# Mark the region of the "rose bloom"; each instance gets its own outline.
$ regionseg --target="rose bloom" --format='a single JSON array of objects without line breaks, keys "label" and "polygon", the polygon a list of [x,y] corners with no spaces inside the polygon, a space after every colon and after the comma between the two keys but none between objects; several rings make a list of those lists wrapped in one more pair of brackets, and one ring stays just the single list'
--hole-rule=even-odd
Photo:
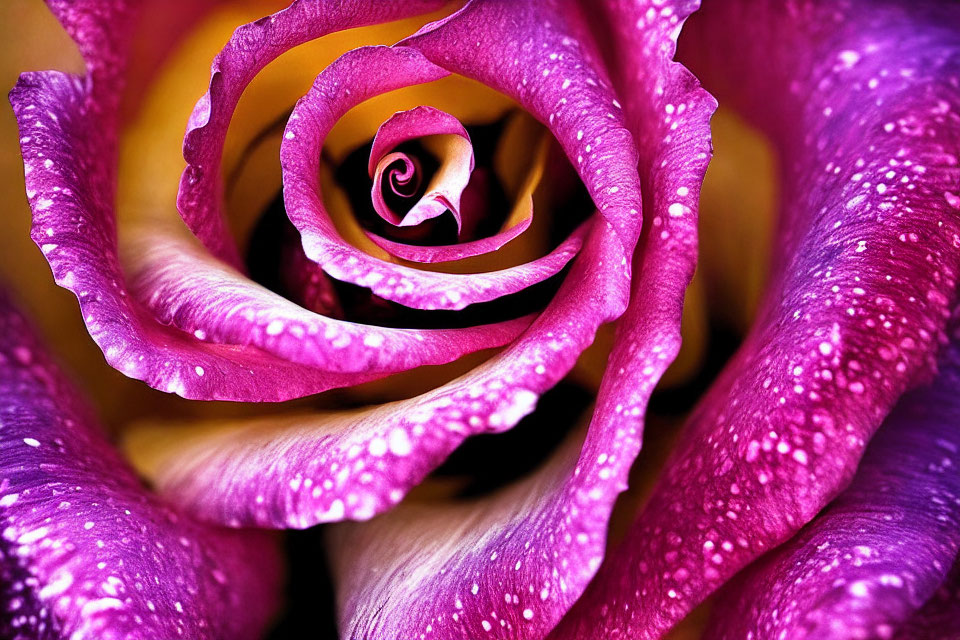
[{"label": "rose bloom", "polygon": [[23,72],[12,87],[4,150],[7,212],[0,263],[8,294],[0,295],[0,637],[21,639],[326,638],[393,640],[472,638],[960,639],[960,344],[957,281],[960,257],[960,5],[947,1],[835,0],[659,0],[296,0],[288,7],[246,0],[10,0],[1,8],[5,74],[48,64],[64,70]]}]

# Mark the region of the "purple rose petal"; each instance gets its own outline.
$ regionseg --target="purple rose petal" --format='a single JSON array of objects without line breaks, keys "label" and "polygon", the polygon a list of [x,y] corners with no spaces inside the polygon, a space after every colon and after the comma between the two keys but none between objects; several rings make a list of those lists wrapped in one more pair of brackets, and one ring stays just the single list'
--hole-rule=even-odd
[{"label": "purple rose petal", "polygon": [[215,343],[252,346],[287,361],[333,373],[357,373],[367,378],[426,365],[447,363],[469,352],[505,345],[516,338],[530,323],[530,317],[471,328],[427,330],[379,327],[332,319],[309,311],[253,282],[205,252],[193,240],[171,233],[153,232],[139,234],[129,240],[137,255],[130,288],[160,322],[171,325]]},{"label": "purple rose petal", "polygon": [[[582,8],[567,0],[517,4],[508,0],[472,1],[452,16],[426,26],[420,32],[400,43],[418,49],[431,61],[449,71],[474,79],[510,97],[550,129],[577,170],[602,216],[613,225],[624,248],[624,258],[628,262],[641,228],[639,185],[636,173],[637,151],[629,130],[625,127],[620,103],[615,98],[595,44],[591,42]],[[558,22],[572,27],[562,34],[557,27]]]},{"label": "purple rose petal", "polygon": [[960,636],[960,558],[958,558],[948,577],[934,595],[897,633],[893,640],[953,640]]},{"label": "purple rose petal", "polygon": [[[434,65],[416,50],[405,47],[363,47],[344,54],[319,75],[310,91],[298,103],[290,117],[281,148],[285,201],[288,217],[301,233],[306,254],[334,278],[369,288],[375,295],[416,309],[437,310],[459,310],[473,303],[486,302],[525,289],[558,273],[575,255],[580,243],[574,238],[538,260],[506,269],[479,274],[457,274],[423,271],[376,258],[354,247],[339,235],[322,201],[319,174],[320,153],[324,139],[340,117],[354,106],[374,96],[407,86],[432,81],[447,76],[448,72]],[[351,87],[348,93],[341,87]]]},{"label": "purple rose petal", "polygon": [[[400,244],[369,232],[365,233],[373,242],[393,256],[405,260],[422,263],[435,263],[455,261],[496,251],[521,234],[529,228],[532,218],[528,216],[516,224],[492,236],[472,241],[451,245],[425,246]],[[566,245],[576,241],[573,234],[562,244]],[[557,249],[561,251],[568,249]]]},{"label": "purple rose petal", "polygon": [[[508,343],[524,326],[523,321],[463,332],[406,332],[388,329],[371,332],[358,325],[323,318],[286,302],[216,261],[200,255],[177,235],[162,231],[150,239],[154,246],[136,257],[140,270],[135,288],[147,305],[127,294],[118,260],[112,196],[116,173],[117,97],[121,92],[122,43],[116,29],[103,28],[102,22],[130,20],[123,11],[114,15],[86,7],[60,7],[61,19],[79,35],[91,75],[84,79],[57,72],[24,73],[10,97],[20,127],[28,196],[34,213],[32,236],[50,263],[56,282],[77,294],[87,328],[113,367],[154,387],[190,398],[266,401],[283,400],[369,380],[394,371],[400,362],[422,364],[448,362],[471,349]],[[144,273],[145,259],[157,255],[165,262],[152,273]],[[228,297],[212,289],[196,290],[197,279],[229,289]],[[182,331],[160,324],[150,312],[173,324]],[[399,345],[404,357],[383,356]],[[177,247],[176,255],[167,262],[172,247]],[[348,337],[352,346],[343,351]]]},{"label": "purple rose petal", "polygon": [[[507,430],[532,410],[538,396],[565,375],[594,336],[599,324],[617,318],[627,306],[629,276],[622,240],[607,221],[599,219],[589,228],[586,243],[555,298],[524,334],[498,355],[461,378],[420,397],[356,413],[270,424],[228,425],[174,445],[149,472],[163,492],[180,500],[195,514],[219,522],[276,527],[301,526],[344,518],[366,519],[394,504],[470,434]],[[666,141],[643,155],[655,200],[645,254],[643,288],[654,292],[637,303],[656,317],[644,327],[667,323],[662,333],[650,330],[651,342],[642,347],[627,341],[619,358],[643,358],[633,374],[652,382],[673,356],[682,291],[692,270],[694,209],[708,150],[706,118],[715,105],[687,74],[660,55],[650,62],[670,71],[670,92],[648,92],[638,99],[655,101],[642,111],[664,114],[647,122],[638,137]],[[547,34],[568,49],[564,60],[586,78],[595,77],[578,56],[580,49],[558,26]],[[604,203],[639,203],[636,168],[632,179],[624,178],[621,195],[604,190]],[[407,49],[371,48],[352,55],[374,55],[421,65],[418,58]],[[605,517],[588,522],[591,559],[602,544]],[[602,156],[612,163],[637,154],[629,138],[620,152]],[[665,138],[674,121],[690,126],[691,139],[681,134]],[[690,197],[684,215],[671,215],[676,197]],[[683,115],[671,116],[659,102],[673,99]],[[597,472],[597,476],[618,487],[617,473]],[[583,80],[590,97],[605,92]],[[638,406],[624,418],[635,422],[642,413]],[[605,438],[616,438],[617,429],[600,430]],[[494,21],[483,24],[502,31],[506,24]],[[602,511],[609,510],[609,495],[598,503]],[[317,120],[292,118],[304,127]],[[649,383],[636,391],[642,399],[649,390]],[[627,453],[618,474],[630,465]],[[493,38],[504,47],[511,39]],[[393,438],[400,453],[390,449]],[[399,76],[399,65],[389,67]]]},{"label": "purple rose petal", "polygon": [[[638,64],[648,74],[664,79],[662,86],[642,85],[623,105],[638,140],[657,141],[640,149],[641,174],[648,191],[650,216],[634,261],[633,299],[618,328],[618,336],[586,439],[574,438],[538,473],[492,496],[474,502],[431,506],[405,503],[368,523],[343,525],[333,530],[331,556],[339,584],[341,637],[544,638],[585,587],[603,556],[608,516],[616,495],[626,487],[626,475],[639,449],[644,410],[650,391],[678,350],[682,294],[692,274],[695,256],[695,213],[699,188],[709,153],[709,116],[716,105],[684,68],[671,62],[676,26],[685,13],[652,22],[650,37],[656,44]],[[527,24],[507,10],[495,20],[483,12],[470,16],[495,34],[505,24]],[[558,39],[564,39],[565,17],[549,15]],[[610,257],[621,245],[609,225]],[[687,207],[682,216],[671,215],[679,196]],[[574,266],[591,259],[590,243]],[[470,22],[453,30],[458,36],[468,30]],[[512,59],[510,49],[491,59]],[[581,275],[575,271],[568,276],[568,283]],[[514,27],[519,34],[532,29]],[[545,46],[544,57],[555,50]],[[527,6],[512,5],[521,13]]]},{"label": "purple rose petal", "polygon": [[793,539],[747,569],[715,604],[707,638],[786,637],[793,639],[888,638],[935,594],[960,551],[960,435],[956,427],[960,406],[960,347],[954,346],[940,364],[941,371],[933,385],[904,395],[871,442],[850,486]]},{"label": "purple rose petal", "polygon": [[191,116],[184,142],[184,156],[187,166],[181,179],[177,205],[186,224],[212,254],[239,268],[243,264],[224,217],[220,169],[224,143],[233,113],[245,88],[265,66],[289,49],[334,32],[361,26],[380,23],[425,13],[442,5],[444,0],[415,0],[383,3],[377,0],[295,0],[289,7],[273,15],[240,27],[212,63],[209,90],[198,102]]},{"label": "purple rose petal", "polygon": [[[524,175],[518,177],[512,207],[499,231],[495,235],[450,245],[425,246],[400,244],[365,230],[368,238],[392,256],[405,260],[422,263],[452,262],[496,251],[522,234],[531,226],[534,212],[533,194],[540,184],[549,157],[549,133],[543,133],[535,144],[531,161]],[[467,191],[463,207],[467,220],[478,222],[482,216],[490,215],[486,198],[473,196]],[[483,191],[483,185],[491,179],[488,172],[481,170],[473,174],[470,185],[479,193]],[[511,136],[508,131],[504,136]]]},{"label": "purple rose petal", "polygon": [[145,638],[258,638],[278,606],[282,562],[273,539],[263,532],[222,529],[198,524],[149,494],[93,423],[86,408],[31,334],[27,323],[0,293],[0,636],[16,640],[68,638],[98,640]]},{"label": "purple rose petal", "polygon": [[[657,638],[732,574],[796,532],[849,482],[868,439],[902,393],[929,377],[948,314],[954,303],[960,239],[955,198],[951,197],[960,177],[955,160],[960,144],[957,41],[954,33],[935,25],[956,24],[955,7],[898,10],[889,4],[803,1],[788,12],[762,2],[714,3],[691,33],[690,46],[701,52],[719,87],[727,87],[768,130],[785,158],[784,211],[773,273],[759,317],[745,343],[694,414],[651,499],[622,546],[600,573],[555,637]],[[610,23],[621,26],[620,46],[631,47],[643,42],[628,33],[642,16],[618,12]]]},{"label": "purple rose petal", "polygon": [[[628,296],[623,268],[604,258],[619,252],[619,243],[609,226],[599,221],[601,233],[590,227],[587,243],[553,301],[523,334],[506,349],[463,376],[418,397],[361,410],[279,420],[259,420],[212,425],[211,430],[188,425],[181,437],[166,437],[168,451],[160,452],[160,445],[147,447],[161,454],[146,470],[160,491],[200,518],[233,526],[302,527],[344,519],[367,519],[393,506],[443,460],[470,434],[506,431],[533,409],[540,394],[554,386],[573,366],[578,356],[592,342],[598,325],[619,316]],[[174,434],[169,424],[160,430]],[[597,282],[606,282],[610,288],[597,287]]]}]

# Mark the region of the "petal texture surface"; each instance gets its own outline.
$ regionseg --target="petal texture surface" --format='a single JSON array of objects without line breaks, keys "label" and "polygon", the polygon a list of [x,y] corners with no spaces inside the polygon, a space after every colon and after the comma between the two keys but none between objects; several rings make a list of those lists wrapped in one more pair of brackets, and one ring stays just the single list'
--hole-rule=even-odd
[{"label": "petal texture surface", "polygon": [[90,413],[32,336],[26,321],[1,297],[0,310],[0,636],[24,640],[69,638],[98,640],[154,638],[258,638],[277,608],[282,573],[280,556],[274,540],[263,532],[237,531],[197,524],[149,493],[93,423]]},{"label": "petal texture surface", "polygon": [[940,371],[933,385],[905,394],[872,440],[850,486],[794,538],[739,576],[718,600],[707,638],[773,637],[806,638],[881,638],[890,636],[938,591],[960,550],[960,435],[955,427],[960,406],[956,392],[960,384],[960,350],[954,345],[940,363]]},{"label": "petal texture surface", "polygon": [[[295,107],[287,126],[281,151],[284,178],[284,199],[289,218],[301,233],[305,254],[334,278],[368,288],[377,296],[412,308],[426,310],[459,310],[473,303],[486,302],[523,290],[556,274],[573,258],[580,246],[575,236],[552,252],[535,261],[502,270],[475,274],[459,274],[425,271],[377,258],[355,248],[339,235],[324,204],[320,186],[320,157],[324,139],[340,117],[354,106],[371,97],[407,86],[437,80],[448,75],[447,71],[435,65],[419,52],[408,47],[365,47],[349,51],[319,75],[310,91]],[[349,92],[340,90],[349,86]]]},{"label": "petal texture surface", "polygon": [[[648,76],[663,78],[663,86],[647,85],[623,103],[627,119],[640,149],[637,171],[645,189],[646,224],[633,260],[632,298],[617,328],[618,335],[587,433],[573,436],[544,468],[506,489],[480,500],[442,505],[403,504],[368,523],[343,524],[333,532],[331,555],[340,584],[342,637],[544,638],[564,615],[592,577],[603,557],[609,513],[640,447],[644,411],[651,390],[678,350],[683,291],[691,279],[695,258],[696,201],[710,151],[708,119],[716,104],[683,67],[671,61],[679,16],[671,22],[651,24],[651,45],[637,63]],[[500,42],[506,48],[488,62],[494,66],[517,56],[507,35],[497,30],[509,24],[519,33],[536,33],[547,16],[556,41],[529,53],[553,60],[554,44],[571,46],[576,14],[528,13],[528,6],[473,2],[460,17],[439,26],[433,36],[439,43],[449,36],[452,42],[474,42],[492,32],[489,43]],[[537,94],[534,76],[549,77],[535,59],[528,68],[531,94]],[[603,253],[607,261],[620,245],[610,222],[612,253]],[[566,52],[564,63],[574,67],[584,60]],[[685,209],[677,213],[677,199],[682,197]],[[446,64],[447,49],[435,55]]]},{"label": "petal texture surface", "polygon": [[422,14],[443,5],[443,0],[417,0],[399,3],[384,3],[373,0],[295,0],[289,7],[273,15],[240,27],[213,62],[208,92],[198,102],[190,119],[184,141],[184,157],[188,163],[181,180],[178,208],[188,226],[214,255],[237,267],[241,266],[240,257],[224,218],[220,162],[231,118],[245,88],[265,66],[289,49],[336,31]]},{"label": "petal texture surface", "polygon": [[[751,334],[692,416],[651,498],[629,535],[560,629],[555,637],[657,638],[743,566],[793,535],[848,484],[868,440],[902,393],[929,378],[955,296],[958,256],[957,202],[952,191],[958,180],[956,154],[960,140],[957,45],[954,32],[939,27],[955,8],[922,4],[922,11],[900,9],[888,3],[797,2],[790,13],[760,2],[713,3],[691,22],[688,42],[696,71],[769,133],[787,163],[778,244],[770,284]],[[641,42],[628,33],[646,17],[615,4],[624,43]]]}]

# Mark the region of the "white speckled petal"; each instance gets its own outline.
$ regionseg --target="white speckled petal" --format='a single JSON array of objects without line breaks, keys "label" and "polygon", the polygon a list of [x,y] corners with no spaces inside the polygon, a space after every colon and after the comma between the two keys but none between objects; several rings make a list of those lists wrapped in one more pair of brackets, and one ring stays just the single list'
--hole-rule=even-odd
[{"label": "white speckled petal", "polygon": [[[113,202],[117,124],[116,97],[121,85],[118,43],[99,22],[106,19],[94,9],[92,18],[76,8],[65,7],[62,21],[84,37],[102,40],[84,46],[91,75],[84,79],[57,72],[24,73],[10,97],[20,128],[28,196],[33,210],[32,236],[49,261],[56,282],[76,293],[88,330],[112,366],[159,389],[191,398],[257,401],[278,401],[362,382],[399,370],[396,365],[449,362],[473,347],[486,348],[510,341],[525,326],[523,321],[459,333],[366,330],[359,325],[323,318],[281,300],[212,259],[200,258],[185,242],[175,246],[183,252],[170,256],[172,234],[160,234],[137,261],[160,254],[164,262],[151,274],[141,274],[135,287],[144,297],[129,296],[118,261]],[[195,275],[211,287],[197,291]],[[402,358],[388,355],[401,343]],[[213,286],[229,287],[230,297]],[[344,350],[357,357],[343,358]]]},{"label": "white speckled petal", "polygon": [[91,414],[30,333],[28,324],[0,293],[0,636],[14,640],[130,640],[144,638],[258,638],[278,607],[282,561],[273,538],[262,532],[229,530],[196,523],[148,492],[90,419]]},{"label": "white speckled petal", "polygon": [[447,70],[479,81],[509,96],[550,129],[575,167],[601,215],[613,225],[629,260],[641,229],[640,185],[637,174],[637,150],[633,136],[625,125],[623,113],[594,42],[586,29],[583,8],[567,0],[516,3],[508,0],[469,1],[464,8],[449,17],[425,27],[401,43],[421,51],[430,61]]},{"label": "white speckled petal", "polygon": [[514,340],[529,324],[532,318],[526,317],[494,324],[460,329],[401,329],[366,325],[333,319],[308,311],[258,284],[206,253],[193,239],[169,230],[147,227],[128,234],[134,258],[130,260],[134,270],[130,275],[132,292],[159,321],[214,343],[254,347],[277,358],[334,374],[355,373],[367,378],[410,369],[423,365],[444,364],[473,351],[502,346]]},{"label": "white speckled petal", "polygon": [[[693,415],[651,497],[628,536],[554,637],[659,637],[738,570],[796,533],[849,483],[868,440],[903,392],[929,379],[948,316],[955,303],[960,239],[955,187],[958,182],[960,57],[955,33],[944,25],[956,24],[955,5],[924,5],[924,11],[883,3],[801,0],[790,13],[763,1],[714,2],[690,22],[687,45],[694,57],[700,53],[706,86],[728,96],[771,135],[784,161],[783,211],[775,261],[765,299],[750,335]],[[614,22],[627,34],[642,16],[624,13]]]},{"label": "white speckled petal", "polygon": [[[625,488],[628,471],[639,450],[645,407],[651,390],[679,349],[679,328],[683,292],[693,272],[695,256],[696,202],[709,154],[709,117],[716,104],[683,67],[671,62],[676,25],[686,14],[651,24],[651,46],[628,73],[640,71],[623,108],[634,137],[640,142],[640,177],[648,195],[647,228],[634,255],[631,305],[618,323],[617,336],[587,434],[571,438],[549,463],[531,476],[492,496],[470,502],[433,506],[405,504],[369,523],[340,525],[331,535],[332,557],[339,585],[342,637],[543,638],[565,614],[593,576],[603,556],[609,514],[617,494]],[[681,216],[669,215],[681,192],[689,209]],[[644,83],[644,76],[659,77],[661,85]]]},{"label": "white speckled petal", "polygon": [[[305,254],[333,278],[368,288],[377,296],[415,309],[432,310],[460,310],[471,304],[490,301],[523,290],[560,272],[580,249],[580,239],[575,236],[547,255],[535,261],[496,271],[472,274],[459,274],[425,271],[376,258],[354,247],[339,235],[324,205],[320,185],[320,157],[324,140],[339,118],[352,107],[374,96],[407,86],[429,82],[450,75],[415,50],[405,47],[363,47],[344,54],[320,74],[307,94],[296,105],[287,124],[281,149],[285,203],[288,217],[301,233]],[[639,198],[635,188],[633,198]]]},{"label": "white speckled petal", "polygon": [[[450,262],[493,252],[499,249],[528,229],[533,218],[529,215],[516,224],[492,236],[476,240],[456,244],[431,246],[427,245],[409,245],[392,241],[370,232],[365,233],[373,242],[392,256],[405,260],[422,263],[431,263]],[[574,242],[573,238],[568,238],[565,242]],[[565,251],[559,247],[557,251]],[[565,266],[565,261],[560,267]],[[556,273],[560,270],[555,268]]]},{"label": "white speckled petal", "polygon": [[367,519],[390,508],[446,458],[470,434],[506,431],[533,409],[539,396],[564,376],[593,339],[598,326],[621,315],[629,292],[623,267],[602,258],[618,251],[619,243],[610,226],[600,219],[591,229],[585,246],[553,301],[523,334],[503,351],[465,375],[421,396],[372,408],[334,414],[212,425],[208,428],[161,426],[146,440],[131,442],[131,451],[146,450],[150,461],[140,466],[162,492],[200,518],[233,526],[300,527],[345,519]]},{"label": "white speckled petal", "polygon": [[240,255],[224,218],[222,184],[220,173],[221,158],[231,118],[245,88],[263,68],[289,49],[331,33],[354,27],[384,22],[425,13],[442,5],[444,0],[409,0],[385,3],[378,0],[294,0],[289,7],[275,14],[239,27],[212,63],[209,90],[198,102],[190,119],[184,141],[184,156],[187,166],[181,179],[177,205],[186,224],[213,254],[237,267],[241,266]]},{"label": "white speckled petal", "polygon": [[940,371],[933,385],[905,394],[871,442],[850,486],[794,538],[750,567],[718,598],[707,639],[750,637],[803,639],[888,638],[932,597],[944,581],[960,549],[960,433],[956,428],[960,407],[960,346],[954,345],[940,363]]}]

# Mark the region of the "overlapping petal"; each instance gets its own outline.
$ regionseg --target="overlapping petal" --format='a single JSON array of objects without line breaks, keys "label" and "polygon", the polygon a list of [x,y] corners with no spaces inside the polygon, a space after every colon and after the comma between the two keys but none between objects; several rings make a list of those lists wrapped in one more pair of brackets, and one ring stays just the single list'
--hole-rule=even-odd
[{"label": "overlapping petal", "polygon": [[441,6],[444,0],[417,0],[399,3],[385,3],[374,0],[295,0],[289,7],[275,14],[239,28],[212,64],[209,90],[200,100],[191,116],[184,142],[184,156],[188,165],[182,177],[177,206],[188,226],[214,255],[237,267],[242,265],[224,216],[220,162],[231,118],[245,88],[265,66],[289,49],[336,31],[422,14]]},{"label": "overlapping petal", "polygon": [[960,405],[956,392],[960,379],[960,348],[953,346],[940,364],[940,371],[933,385],[905,395],[873,438],[850,486],[793,539],[751,567],[723,592],[714,609],[715,617],[709,626],[708,638],[776,637],[803,638],[888,638],[930,599],[943,583],[960,549],[960,435],[955,426]]},{"label": "overlapping petal", "polygon": [[[550,133],[539,133],[539,139],[529,141],[534,146],[529,158],[530,162],[525,171],[517,171],[518,175],[511,177],[509,168],[498,172],[498,177],[510,179],[513,187],[513,203],[510,211],[497,234],[449,245],[425,246],[400,244],[367,231],[366,236],[392,256],[417,263],[430,263],[451,262],[495,252],[525,232],[532,224],[534,212],[534,193],[540,185],[550,156]],[[503,135],[509,145],[523,145],[525,137],[530,137],[527,116],[523,114],[513,118]],[[477,218],[491,213],[485,200],[476,197],[476,201],[467,201],[467,216]],[[497,152],[510,158],[502,160],[502,164],[516,165],[521,155],[506,145]],[[483,182],[490,180],[489,176],[481,175],[479,179]],[[533,250],[532,243],[528,243],[528,250]]]},{"label": "overlapping petal", "polygon": [[[653,22],[651,38],[656,44],[637,64],[648,74],[666,78],[663,87],[649,86],[632,95],[624,110],[635,126],[635,139],[655,142],[640,149],[640,166],[650,214],[634,260],[634,278],[631,303],[622,321],[588,432],[572,437],[545,467],[515,485],[484,499],[452,505],[402,505],[366,524],[342,524],[333,532],[331,556],[340,587],[340,624],[342,637],[544,637],[580,594],[601,561],[610,509],[638,452],[644,412],[649,393],[678,350],[682,294],[692,276],[695,256],[695,206],[709,151],[708,117],[716,105],[685,69],[671,62],[676,22],[686,16],[679,12],[673,21]],[[491,30],[525,19],[501,5],[505,12],[466,14]],[[679,192],[691,198],[683,215],[671,215]],[[558,32],[572,25],[550,13],[551,24]],[[452,31],[461,35],[470,22]],[[619,239],[611,234],[610,242],[617,248]],[[438,28],[441,39],[449,23]]]},{"label": "overlapping petal", "polygon": [[[623,254],[623,239],[602,219],[587,228],[586,244],[554,299],[526,332],[504,351],[470,373],[424,396],[347,416],[323,417],[266,425],[244,425],[211,430],[162,457],[160,463],[144,465],[161,490],[182,500],[195,514],[222,522],[276,527],[299,526],[343,518],[367,518],[389,507],[452,451],[470,433],[505,431],[532,410],[538,395],[555,384],[570,369],[601,323],[619,317],[627,303],[629,267]],[[676,307],[690,270],[692,218],[686,217],[682,232],[673,237],[666,228],[651,236],[684,255],[663,264],[679,271],[668,279],[672,302]],[[713,106],[698,96],[698,153],[688,157],[663,149],[662,167],[692,158],[696,165],[681,176],[686,180],[702,171],[706,159],[704,114]],[[604,205],[639,204],[636,168],[632,176],[604,192]],[[352,55],[376,55],[425,69],[423,58],[405,48],[371,48]],[[571,48],[565,62],[592,79],[586,65],[577,63],[578,48]],[[637,157],[631,138],[621,142],[623,155]],[[299,128],[319,122],[316,118],[290,118]],[[287,141],[301,139],[302,129],[288,127]],[[573,42],[558,29],[550,33],[558,42]],[[643,375],[656,377],[658,366],[642,367]],[[669,349],[657,345],[655,352],[669,360]],[[583,81],[591,96],[604,91]],[[621,162],[622,153],[603,157],[615,164]],[[661,223],[669,206],[658,201]],[[486,25],[504,29],[506,24],[495,21]],[[391,442],[399,443],[400,455],[391,449]],[[354,58],[347,56],[338,63],[346,66]],[[395,64],[391,68],[398,77],[403,69]],[[277,459],[276,451],[284,450],[286,459]],[[604,519],[592,524],[602,532]],[[697,189],[699,177],[686,188]],[[270,440],[278,449],[264,446]]]},{"label": "overlapping petal", "polygon": [[[955,7],[927,5],[911,12],[882,3],[799,2],[789,14],[762,2],[717,3],[708,8],[688,43],[702,53],[706,79],[727,90],[771,134],[787,164],[777,259],[760,314],[747,340],[693,416],[652,497],[612,562],[606,564],[555,637],[658,637],[738,569],[795,533],[849,482],[866,443],[902,392],[928,378],[955,297],[960,238],[954,189],[959,177],[955,154],[960,146],[958,78],[960,63],[954,34],[939,25],[955,23]],[[635,16],[623,14],[617,23],[628,32]]]},{"label": "overlapping petal", "polygon": [[[86,25],[76,33],[101,40],[86,47],[90,74],[84,79],[56,72],[25,73],[10,96],[20,127],[28,196],[34,213],[32,236],[50,262],[56,282],[77,294],[88,329],[113,367],[152,386],[191,398],[276,401],[364,381],[396,370],[399,362],[426,364],[452,361],[468,349],[496,346],[512,339],[524,323],[508,323],[505,334],[492,328],[470,330],[478,341],[455,332],[444,338],[437,332],[404,333],[404,358],[371,356],[374,350],[389,354],[393,329],[369,333],[356,325],[322,318],[283,302],[218,262],[200,257],[175,234],[158,234],[146,255],[161,254],[166,261],[172,243],[179,252],[173,262],[184,270],[149,263],[151,273],[144,275],[145,261],[139,261],[136,288],[142,297],[128,295],[118,260],[113,203],[117,123],[116,106],[121,87],[119,49],[125,45],[118,34],[97,24],[88,25],[79,8],[66,8],[65,23]],[[207,288],[198,299],[196,287],[187,281],[203,272],[206,281],[230,289],[230,296]],[[174,324],[174,329],[158,322],[155,317]],[[446,343],[429,345],[435,337]],[[353,346],[344,358],[348,340]],[[128,19],[122,10],[117,20]]]},{"label": "overlapping petal", "polygon": [[[550,129],[577,170],[601,214],[614,226],[628,260],[641,228],[640,204],[636,197],[640,191],[636,171],[637,154],[630,132],[624,125],[620,104],[612,91],[595,44],[590,44],[581,7],[563,0],[525,4],[519,7],[507,0],[472,2],[448,18],[427,26],[403,43],[419,50],[430,60],[448,70],[479,81],[512,98]],[[577,26],[561,34],[557,24]],[[526,30],[517,30],[520,23]]]},{"label": "overlapping petal", "polygon": [[324,205],[320,181],[320,157],[324,139],[340,117],[351,108],[372,97],[407,86],[433,81],[447,76],[449,72],[435,65],[416,50],[406,47],[364,47],[348,52],[320,74],[308,94],[298,102],[287,125],[281,150],[286,210],[291,222],[300,230],[306,255],[334,278],[369,288],[377,296],[412,308],[428,310],[459,310],[471,304],[490,301],[525,289],[558,273],[580,250],[581,237],[575,234],[549,254],[531,262],[501,270],[477,274],[457,274],[425,271],[387,261],[358,250],[338,233]]},{"label": "overlapping petal", "polygon": [[598,283],[615,284],[621,267],[604,258],[618,251],[619,242],[607,225],[594,231],[551,304],[514,343],[470,372],[434,390],[411,399],[356,411],[279,420],[212,425],[207,430],[191,425],[180,432],[168,424],[168,439],[161,432],[140,445],[149,454],[141,459],[134,442],[134,458],[160,490],[200,518],[236,526],[301,527],[347,518],[364,520],[391,507],[447,457],[469,434],[507,431],[534,408],[539,395],[549,389],[571,369],[580,353],[590,344],[599,325],[619,315],[627,293],[624,288],[606,289]]},{"label": "overlapping petal", "polygon": [[244,277],[228,266],[207,254],[190,239],[170,234],[139,234],[131,243],[132,250],[138,252],[137,269],[131,275],[131,288],[160,321],[212,342],[233,345],[250,345],[284,360],[334,373],[356,373],[372,377],[377,373],[389,373],[426,365],[447,363],[469,352],[505,345],[516,338],[529,324],[530,317],[465,329],[429,330],[377,327],[332,319],[306,310]]},{"label": "overlapping petal", "polygon": [[257,638],[277,608],[281,576],[281,561],[274,540],[265,533],[229,530],[197,524],[147,492],[94,425],[89,412],[31,334],[27,323],[0,293],[0,585],[0,636],[15,639],[56,638],[91,639],[202,637]]},{"label": "overlapping petal", "polygon": [[960,558],[954,565],[948,577],[934,595],[894,636],[895,640],[950,640],[960,635]]},{"label": "overlapping petal", "polygon": [[[436,108],[421,106],[410,110],[396,113],[380,126],[372,144],[368,171],[374,179],[371,194],[375,210],[386,221],[397,226],[413,226],[449,211],[456,221],[458,232],[462,231],[463,223],[460,207],[461,196],[468,183],[475,163],[469,134],[456,118]],[[415,163],[402,152],[389,153],[405,141],[435,136],[440,152],[440,166],[420,200],[401,217],[389,209],[383,198],[384,176],[388,175],[388,187],[396,193],[400,183],[409,184],[418,177]],[[387,170],[398,161],[404,163],[404,170],[399,173],[393,169]]]}]

